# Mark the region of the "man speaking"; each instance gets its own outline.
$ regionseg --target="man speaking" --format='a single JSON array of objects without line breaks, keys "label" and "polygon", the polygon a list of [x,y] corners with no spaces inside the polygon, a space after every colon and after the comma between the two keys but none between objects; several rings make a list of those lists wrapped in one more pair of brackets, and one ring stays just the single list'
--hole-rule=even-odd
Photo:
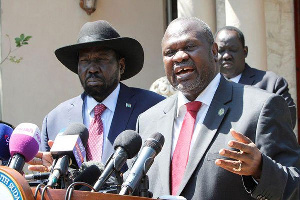
[{"label": "man speaking", "polygon": [[159,103],[140,115],[137,124],[137,130],[145,140],[152,132],[159,132],[164,135],[165,143],[160,153],[147,173],[149,178],[149,189],[153,194],[154,198],[169,194],[183,196],[190,200],[227,200],[274,199],[295,200],[299,199],[299,187],[300,149],[292,130],[290,113],[286,103],[282,97],[256,88],[227,81],[220,73],[217,65],[218,47],[213,38],[210,28],[202,21],[196,18],[179,18],[171,22],[166,31],[162,40],[162,49],[163,59],[166,75],[170,82],[179,92]]}]

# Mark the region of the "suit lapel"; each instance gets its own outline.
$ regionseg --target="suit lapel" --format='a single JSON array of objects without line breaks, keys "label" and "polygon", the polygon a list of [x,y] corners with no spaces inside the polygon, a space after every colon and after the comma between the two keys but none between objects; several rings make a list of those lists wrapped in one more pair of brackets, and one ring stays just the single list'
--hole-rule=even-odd
[{"label": "suit lapel", "polygon": [[121,83],[120,84],[120,90],[114,114],[110,128],[108,136],[109,141],[113,144],[115,139],[122,131],[126,130],[126,127],[132,112],[134,109],[134,105],[135,107],[136,100],[132,100],[131,98],[133,95],[133,93],[131,89],[125,85]]},{"label": "suit lapel", "polygon": [[157,159],[156,163],[163,163],[162,167],[159,168],[159,172],[164,189],[162,190],[166,192],[166,194],[170,194],[170,170],[171,158],[172,140],[173,126],[175,114],[176,113],[177,95],[172,95],[174,96],[170,97],[166,103],[167,106],[166,106],[163,111],[163,115],[158,119],[157,129],[160,133],[164,135],[165,139],[165,142],[163,147],[163,151],[161,151],[159,156],[155,159]]},{"label": "suit lapel", "polygon": [[83,92],[83,94],[77,97],[70,103],[67,114],[68,116],[68,124],[70,124],[76,122],[83,123],[83,105],[84,107],[83,99],[85,98],[85,94]]},{"label": "suit lapel", "polygon": [[177,193],[179,195],[183,190],[200,162],[207,151],[217,132],[222,121],[228,110],[228,105],[224,105],[232,99],[232,85],[227,82],[222,76],[220,82],[220,83],[215,94],[207,113],[203,122],[203,124],[200,124],[200,133],[196,139],[195,143],[193,147],[190,152],[188,163],[184,174],[183,179]]},{"label": "suit lapel", "polygon": [[255,75],[256,75],[254,70],[247,64],[245,64],[245,68],[243,72],[240,80],[239,81],[240,84],[249,85],[253,85],[255,81],[255,77],[256,79]]}]

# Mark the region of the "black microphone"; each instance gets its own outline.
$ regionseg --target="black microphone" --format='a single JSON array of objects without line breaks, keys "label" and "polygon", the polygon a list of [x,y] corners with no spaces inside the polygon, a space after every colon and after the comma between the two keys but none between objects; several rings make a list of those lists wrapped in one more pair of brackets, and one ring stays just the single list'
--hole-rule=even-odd
[{"label": "black microphone", "polygon": [[25,179],[30,181],[37,180],[41,180],[48,179],[50,175],[50,172],[44,172],[46,173],[41,173],[31,174],[25,175]]},{"label": "black microphone", "polygon": [[122,185],[121,191],[120,191],[119,195],[128,195],[132,194],[135,189],[144,175],[146,175],[146,174],[154,161],[155,156],[160,152],[163,146],[165,141],[164,136],[160,133],[155,133],[149,137],[145,142],[141,151],[138,157],[130,171],[128,176],[126,180]]},{"label": "black microphone", "polygon": [[61,175],[65,175],[68,171],[68,167],[70,166],[74,168],[79,168],[82,164],[86,155],[85,148],[87,144],[89,134],[87,128],[83,124],[79,123],[73,123],[62,133],[58,134],[50,151],[52,155],[55,160],[54,162],[55,164],[52,171],[47,184],[52,187],[56,184],[58,180]]},{"label": "black microphone", "polygon": [[[94,161],[89,161],[83,163],[79,170],[76,170],[76,175],[72,175],[76,177],[73,180],[73,182],[82,182],[86,183],[90,185],[94,185],[98,178],[102,173],[104,169],[104,165],[102,163]],[[90,188],[86,186],[83,186],[79,185],[74,187],[75,190],[88,191],[90,191]]]},{"label": "black microphone", "polygon": [[94,186],[95,191],[99,191],[105,182],[110,176],[114,171],[120,171],[120,170],[125,163],[127,159],[131,159],[132,158],[137,154],[140,149],[142,143],[142,139],[141,138],[135,131],[131,130],[126,130],[121,133],[116,138],[113,146],[114,146],[115,151],[111,158],[108,161],[103,172]]}]

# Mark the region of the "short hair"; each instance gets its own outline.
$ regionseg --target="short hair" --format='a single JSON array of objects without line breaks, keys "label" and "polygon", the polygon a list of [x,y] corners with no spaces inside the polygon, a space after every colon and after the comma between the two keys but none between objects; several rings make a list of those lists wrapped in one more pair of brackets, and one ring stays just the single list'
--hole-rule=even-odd
[{"label": "short hair", "polygon": [[211,30],[209,26],[203,21],[195,17],[180,17],[182,18],[177,18],[170,23],[169,26],[174,23],[177,22],[181,22],[179,21],[186,22],[193,22],[197,24],[202,30],[204,34],[205,38],[210,45],[212,45],[214,42],[214,38]]},{"label": "short hair", "polygon": [[233,26],[226,26],[218,30],[215,34],[215,40],[219,32],[224,31],[222,30],[235,31],[237,34],[238,38],[242,44],[243,47],[245,47],[245,40],[244,35],[241,30]]}]

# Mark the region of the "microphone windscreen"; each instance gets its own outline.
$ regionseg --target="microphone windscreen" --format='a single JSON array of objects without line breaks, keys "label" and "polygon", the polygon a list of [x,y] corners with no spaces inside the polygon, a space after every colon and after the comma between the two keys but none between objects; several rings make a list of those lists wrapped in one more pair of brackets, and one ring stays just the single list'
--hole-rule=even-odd
[{"label": "microphone windscreen", "polygon": [[79,135],[81,140],[84,147],[86,147],[88,140],[89,134],[88,130],[84,124],[80,123],[73,123],[69,125],[63,133],[65,135]]},{"label": "microphone windscreen", "polygon": [[8,160],[10,158],[9,143],[10,138],[13,131],[13,128],[5,124],[1,123],[0,124],[0,160]]},{"label": "microphone windscreen", "polygon": [[[93,161],[89,161],[83,163],[78,171],[78,172],[76,176],[73,180],[75,182],[84,182],[89,184],[90,185],[94,185],[98,178],[102,173],[104,169],[104,165],[102,163]],[[91,190],[87,187],[85,187],[78,185],[80,186],[75,186],[75,189],[78,190]]]},{"label": "microphone windscreen", "polygon": [[37,153],[38,152],[40,143],[41,143],[40,132],[39,128],[35,124],[29,123],[21,123],[16,127],[12,133],[9,144],[10,155],[12,156],[16,154],[20,154],[24,156],[25,160],[25,162],[32,160]]},{"label": "microphone windscreen", "polygon": [[158,154],[161,150],[164,144],[165,139],[163,135],[161,133],[157,132],[157,133],[152,134],[145,142],[143,146],[145,147],[145,146],[153,148],[156,152]]},{"label": "microphone windscreen", "polygon": [[119,134],[115,140],[114,145],[113,145],[115,150],[119,147],[120,147],[124,148],[128,155],[128,159],[130,159],[134,157],[139,151],[141,147],[142,143],[142,140],[139,134],[132,130],[126,130]]}]

